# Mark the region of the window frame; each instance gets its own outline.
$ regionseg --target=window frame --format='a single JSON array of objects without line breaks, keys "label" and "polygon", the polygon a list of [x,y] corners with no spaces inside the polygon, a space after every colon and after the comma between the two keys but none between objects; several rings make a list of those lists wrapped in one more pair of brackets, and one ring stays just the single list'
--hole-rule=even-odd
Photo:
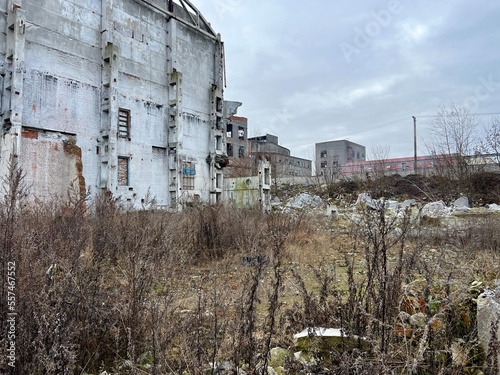
[{"label": "window frame", "polygon": [[183,161],[182,164],[182,189],[185,190],[195,190],[196,165],[194,162],[190,161]]},{"label": "window frame", "polygon": [[[130,186],[130,158],[125,156],[118,156],[118,168],[117,185],[120,186]],[[120,163],[121,161],[125,161],[126,165],[126,170],[125,185],[123,182],[122,184],[123,180],[120,176]]]},{"label": "window frame", "polygon": [[118,137],[130,140],[131,124],[131,120],[130,109],[120,108],[118,110],[118,122],[117,127]]}]

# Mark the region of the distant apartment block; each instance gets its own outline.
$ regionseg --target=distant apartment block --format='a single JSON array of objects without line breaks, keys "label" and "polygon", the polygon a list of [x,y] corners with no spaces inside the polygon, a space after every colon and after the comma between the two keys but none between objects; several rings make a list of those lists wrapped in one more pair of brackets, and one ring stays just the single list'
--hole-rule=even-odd
[{"label": "distant apartment block", "polygon": [[337,140],[335,141],[331,141],[316,143],[315,146],[316,174],[318,175],[333,174],[340,172],[340,168],[348,163],[360,162],[366,160],[366,147],[347,140]]},{"label": "distant apartment block", "polygon": [[279,145],[277,136],[269,134],[266,135],[248,138],[250,149],[249,155],[257,160],[260,157],[264,157],[270,161],[273,169],[273,175],[280,178],[297,176],[302,177],[309,177],[312,173],[312,161],[310,160],[292,156],[289,149]]}]

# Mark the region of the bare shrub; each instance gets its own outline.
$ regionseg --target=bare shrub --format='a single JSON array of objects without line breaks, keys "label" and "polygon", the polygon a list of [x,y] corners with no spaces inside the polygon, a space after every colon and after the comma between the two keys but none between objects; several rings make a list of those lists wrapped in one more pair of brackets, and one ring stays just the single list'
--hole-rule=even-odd
[{"label": "bare shrub", "polygon": [[[59,374],[112,372],[117,374],[218,373],[225,366],[235,372],[244,367],[246,372],[265,373],[272,346],[288,347],[293,345],[291,334],[308,327],[321,326],[341,328],[348,337],[360,336],[357,348],[340,348],[325,352],[314,346],[311,357],[322,360],[305,364],[289,358],[285,369],[290,373],[403,373],[431,372],[465,373],[482,360],[476,345],[474,298],[468,287],[473,280],[491,282],[498,278],[498,217],[477,217],[459,229],[437,227],[435,232],[424,226],[414,226],[408,215],[390,215],[383,203],[378,209],[366,209],[357,215],[348,231],[324,231],[318,219],[277,213],[265,214],[257,210],[238,210],[222,206],[201,206],[174,213],[153,210],[129,211],[106,192],[91,202],[81,198],[44,204],[23,206],[21,190],[13,200],[5,199],[0,204],[1,240],[7,251],[1,253],[3,263],[7,261],[9,252],[16,261],[18,320],[18,372],[25,374]],[[452,361],[452,348],[463,341],[460,347],[468,359],[462,365]],[[422,317],[422,322],[413,326],[406,320],[408,312]]]}]

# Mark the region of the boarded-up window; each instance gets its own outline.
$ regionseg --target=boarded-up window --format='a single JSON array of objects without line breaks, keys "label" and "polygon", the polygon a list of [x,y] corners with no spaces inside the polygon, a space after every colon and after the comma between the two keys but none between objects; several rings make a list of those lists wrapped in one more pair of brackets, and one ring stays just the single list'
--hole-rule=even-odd
[{"label": "boarded-up window", "polygon": [[194,190],[195,186],[194,181],[195,183],[196,170],[194,162],[186,161],[182,163],[182,180],[183,190]]},{"label": "boarded-up window", "polygon": [[123,157],[119,157],[118,160],[118,185],[121,186],[129,186],[129,158]]},{"label": "boarded-up window", "polygon": [[120,108],[119,107],[118,116],[118,133],[119,137],[124,138],[130,139],[130,111],[126,109]]}]

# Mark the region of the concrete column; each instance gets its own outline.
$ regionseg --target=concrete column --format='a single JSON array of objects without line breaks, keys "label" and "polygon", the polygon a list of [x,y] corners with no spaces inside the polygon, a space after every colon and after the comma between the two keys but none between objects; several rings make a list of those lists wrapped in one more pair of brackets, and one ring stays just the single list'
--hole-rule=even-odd
[{"label": "concrete column", "polygon": [[100,144],[101,160],[100,187],[108,189],[112,194],[116,193],[118,174],[117,136],[118,116],[118,94],[117,90],[118,76],[119,48],[114,43],[114,32],[112,12],[113,12],[113,0],[102,0],[101,7],[102,14],[101,15],[101,50],[102,54],[101,77],[101,131]]},{"label": "concrete column", "polygon": [[3,92],[3,104],[2,129],[0,169],[1,176],[4,176],[8,170],[10,163],[17,163],[21,155],[21,140],[23,105],[23,86],[24,64],[25,37],[26,27],[26,13],[21,7],[20,1],[15,4],[10,0],[7,11],[6,36],[6,48],[5,67],[3,73],[4,77]]},{"label": "concrete column", "polygon": [[178,71],[177,60],[177,21],[171,17],[167,22],[168,27],[167,46],[167,72],[169,84],[167,94],[169,106],[168,111],[168,127],[167,127],[169,163],[168,177],[169,185],[169,204],[172,210],[180,210],[181,206],[180,198],[182,190],[181,174],[179,172],[179,147],[182,147],[182,137],[183,133],[182,124],[182,109],[183,83],[182,72]]},{"label": "concrete column", "polygon": [[223,44],[218,33],[215,46],[214,69],[214,75],[215,79],[212,85],[211,98],[210,135],[208,139],[209,144],[208,146],[210,158],[209,171],[209,175],[211,180],[210,195],[210,202],[214,204],[222,201],[223,175],[216,162],[216,158],[222,156],[226,156],[226,136],[225,132],[226,124],[226,120],[223,115],[223,108],[224,104],[223,95],[223,71],[224,67],[223,52]]}]

